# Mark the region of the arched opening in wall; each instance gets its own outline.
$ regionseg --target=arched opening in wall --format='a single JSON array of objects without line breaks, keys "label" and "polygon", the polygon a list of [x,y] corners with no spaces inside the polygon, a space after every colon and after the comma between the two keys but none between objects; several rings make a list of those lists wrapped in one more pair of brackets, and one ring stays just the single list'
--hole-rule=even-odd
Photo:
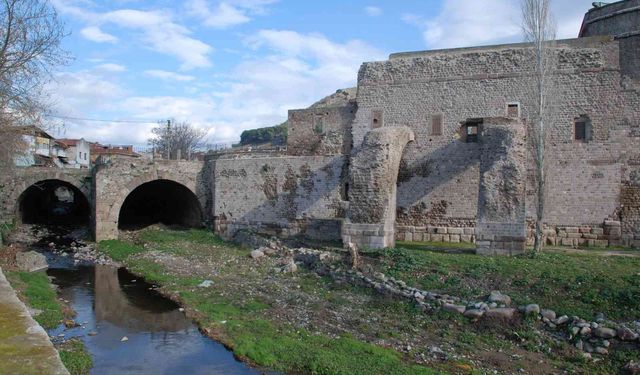
[{"label": "arched opening in wall", "polygon": [[78,188],[67,182],[59,180],[44,180],[32,185],[23,192],[18,201],[18,217],[21,223],[28,224],[63,225],[85,225],[89,223],[90,217],[90,205],[86,197]]},{"label": "arched opening in wall", "polygon": [[153,224],[162,224],[189,228],[202,226],[202,211],[199,201],[193,192],[183,185],[169,180],[155,180],[141,185],[134,189],[127,197],[122,204],[119,215],[118,228],[126,230],[138,230]]}]

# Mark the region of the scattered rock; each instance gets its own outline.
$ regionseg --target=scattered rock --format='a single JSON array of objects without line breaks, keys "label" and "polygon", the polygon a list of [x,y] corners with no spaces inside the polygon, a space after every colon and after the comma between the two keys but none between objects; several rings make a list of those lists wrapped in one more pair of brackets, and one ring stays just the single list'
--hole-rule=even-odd
[{"label": "scattered rock", "polygon": [[582,327],[579,332],[581,336],[590,336],[592,331],[590,327]]},{"label": "scattered rock", "polygon": [[290,259],[282,268],[281,272],[286,273],[296,273],[298,269],[297,265],[296,264],[293,259]]},{"label": "scattered rock", "polygon": [[568,323],[569,319],[570,318],[566,315],[564,315],[556,319],[554,323],[557,325],[563,325],[567,323]]},{"label": "scattered rock", "polygon": [[45,256],[37,252],[33,251],[29,251],[27,252],[20,252],[16,253],[16,264],[18,268],[22,271],[28,272],[32,272],[48,268],[48,265]]},{"label": "scattered rock", "polygon": [[98,333],[94,331],[92,331],[87,334],[90,336],[96,336]]},{"label": "scattered rock", "polygon": [[72,319],[65,319],[64,322],[63,322],[66,328],[72,328],[80,326]]},{"label": "scattered rock", "polygon": [[204,280],[203,282],[198,285],[198,287],[205,288],[207,288],[213,285],[214,283],[213,281],[209,280]]},{"label": "scattered rock", "polygon": [[507,306],[511,304],[511,298],[507,295],[500,293],[502,292],[496,291],[492,291],[489,296],[488,301],[492,303],[501,304],[507,305]]},{"label": "scattered rock", "polygon": [[610,328],[602,327],[598,327],[594,332],[596,336],[601,338],[606,339],[614,338],[617,334],[616,330]]},{"label": "scattered rock", "polygon": [[463,315],[466,317],[476,320],[481,318],[484,314],[484,310],[480,309],[468,309],[470,310],[466,310]]},{"label": "scattered rock", "polygon": [[624,366],[623,370],[623,374],[630,375],[640,375],[640,362],[630,361]]},{"label": "scattered rock", "polygon": [[596,353],[602,355],[607,355],[609,350],[603,347],[596,347],[594,351]]},{"label": "scattered rock", "polygon": [[[552,310],[548,309],[542,309],[540,312],[541,316],[550,320],[551,321],[555,320],[556,318],[556,312]],[[568,316],[567,319],[568,321]]]},{"label": "scattered rock", "polygon": [[597,313],[596,312],[595,317],[596,322],[600,323],[604,322],[605,318],[605,315],[602,313]]},{"label": "scattered rock", "polygon": [[456,305],[452,304],[444,304],[442,308],[445,311],[462,314],[465,312],[465,306]]},{"label": "scattered rock", "polygon": [[258,249],[252,251],[251,252],[250,256],[254,259],[258,259],[263,257],[265,256],[264,252]]},{"label": "scattered rock", "polygon": [[129,340],[128,337],[124,336],[124,338],[123,336],[121,340],[119,341],[124,342],[125,342]]},{"label": "scattered rock", "polygon": [[513,319],[515,315],[517,310],[514,308],[490,308],[485,312],[485,316],[488,318],[500,319],[509,320]]},{"label": "scattered rock", "polygon": [[634,341],[638,339],[638,334],[626,327],[620,327],[617,331],[617,335],[621,340],[626,341]]},{"label": "scattered rock", "polygon": [[536,304],[530,304],[525,306],[524,313],[527,315],[535,315],[537,316],[540,312],[540,306]]}]

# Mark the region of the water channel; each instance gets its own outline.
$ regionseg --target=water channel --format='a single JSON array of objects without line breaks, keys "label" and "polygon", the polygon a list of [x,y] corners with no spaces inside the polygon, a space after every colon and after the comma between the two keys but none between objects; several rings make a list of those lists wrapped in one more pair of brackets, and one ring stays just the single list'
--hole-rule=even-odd
[{"label": "water channel", "polygon": [[67,301],[77,314],[73,320],[80,326],[68,328],[63,324],[49,332],[53,342],[75,338],[83,341],[94,362],[92,374],[255,374],[260,372],[235,359],[232,353],[222,345],[202,335],[197,328],[185,315],[177,304],[159,294],[152,285],[121,268],[105,265],[95,265],[85,262],[77,263],[72,257],[55,254],[42,246],[48,239],[33,247],[46,255],[50,266],[47,272],[58,289],[59,297]]}]

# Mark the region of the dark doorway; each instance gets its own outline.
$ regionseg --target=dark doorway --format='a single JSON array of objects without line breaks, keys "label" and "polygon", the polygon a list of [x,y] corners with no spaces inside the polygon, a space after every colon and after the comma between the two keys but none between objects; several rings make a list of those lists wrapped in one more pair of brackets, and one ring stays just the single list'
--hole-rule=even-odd
[{"label": "dark doorway", "polygon": [[22,194],[19,200],[19,217],[22,223],[29,224],[64,225],[73,224],[88,224],[90,217],[90,206],[84,194],[76,187],[69,183],[58,180],[44,180],[33,185],[26,189]]},{"label": "dark doorway", "polygon": [[193,192],[181,184],[167,180],[157,180],[140,185],[127,196],[120,210],[118,223],[119,229],[136,230],[158,223],[183,227],[202,227],[202,213],[199,201]]}]

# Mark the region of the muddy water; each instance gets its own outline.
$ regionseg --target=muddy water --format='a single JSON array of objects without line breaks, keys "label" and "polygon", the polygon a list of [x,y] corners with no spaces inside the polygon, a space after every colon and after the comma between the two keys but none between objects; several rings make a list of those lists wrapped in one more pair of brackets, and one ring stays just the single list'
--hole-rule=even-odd
[{"label": "muddy water", "polygon": [[71,259],[49,254],[51,268],[47,272],[59,288],[59,296],[68,301],[77,314],[74,320],[81,326],[69,328],[62,325],[48,332],[54,341],[80,338],[95,361],[91,374],[254,374],[260,373],[236,360],[230,352],[220,344],[203,336],[189,319],[180,310],[178,305],[157,293],[152,286],[121,268],[103,265],[75,265]]}]

